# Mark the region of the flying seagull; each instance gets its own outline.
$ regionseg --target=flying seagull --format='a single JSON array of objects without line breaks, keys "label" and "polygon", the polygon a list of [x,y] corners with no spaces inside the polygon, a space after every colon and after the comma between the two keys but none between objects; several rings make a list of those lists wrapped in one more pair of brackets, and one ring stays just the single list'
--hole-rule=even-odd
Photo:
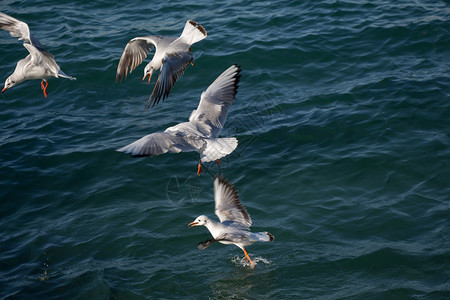
[{"label": "flying seagull", "polygon": [[205,29],[195,21],[188,20],[180,37],[176,38],[161,36],[153,36],[137,37],[130,40],[127,44],[124,50],[118,65],[116,76],[116,81],[120,81],[124,76],[126,80],[128,69],[130,74],[147,56],[150,49],[155,46],[155,52],[152,60],[145,66],[143,81],[149,75],[149,82],[154,71],[158,69],[161,70],[152,93],[148,101],[146,109],[159,103],[160,99],[164,100],[169,94],[173,86],[179,77],[183,74],[189,63],[193,65],[194,60],[194,56],[190,49],[191,45],[205,38],[207,34]]},{"label": "flying seagull", "polygon": [[168,128],[164,132],[160,132],[147,135],[136,141],[128,145],[117,150],[131,155],[135,157],[150,156],[154,156],[169,152],[174,153],[196,151],[200,154],[200,160],[197,173],[199,176],[202,171],[201,162],[207,162],[215,160],[219,163],[219,159],[229,154],[234,151],[238,144],[237,139],[233,137],[229,138],[220,138],[218,137],[225,123],[229,108],[235,99],[237,92],[241,69],[236,65],[232,65],[219,76],[208,88],[201,96],[200,102],[196,110],[192,112],[188,122],[184,122]]},{"label": "flying seagull", "polygon": [[47,96],[48,79],[52,77],[60,77],[75,80],[77,79],[64,73],[56,62],[52,54],[43,49],[39,41],[31,35],[27,24],[10,16],[0,12],[0,28],[9,32],[11,36],[16,37],[20,40],[23,40],[23,44],[30,54],[25,58],[19,61],[18,62],[14,71],[6,80],[2,93],[6,91],[6,90],[27,80],[36,79],[41,79],[41,88],[45,97]]},{"label": "flying seagull", "polygon": [[250,232],[250,227],[252,223],[250,216],[243,205],[240,202],[238,194],[233,185],[222,177],[215,177],[214,184],[215,213],[221,222],[217,222],[203,215],[198,217],[192,222],[188,224],[189,227],[200,226],[205,226],[210,232],[213,238],[205,241],[198,244],[199,249],[203,250],[215,242],[219,242],[223,244],[233,244],[242,249],[252,268],[256,265],[250,258],[244,247],[252,244],[255,242],[274,242],[274,236],[267,232],[260,232],[254,233]]}]

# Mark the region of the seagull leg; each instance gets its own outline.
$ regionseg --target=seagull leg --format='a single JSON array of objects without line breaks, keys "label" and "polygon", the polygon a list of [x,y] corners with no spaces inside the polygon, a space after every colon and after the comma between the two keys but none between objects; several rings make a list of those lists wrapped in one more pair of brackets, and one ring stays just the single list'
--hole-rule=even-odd
[{"label": "seagull leg", "polygon": [[221,166],[221,162],[220,159],[216,159],[216,162],[219,168]]},{"label": "seagull leg", "polygon": [[44,80],[42,80],[41,83],[41,88],[43,91],[45,97],[46,99],[48,94],[46,89],[47,89],[49,83],[46,80],[45,82],[45,86],[44,84]]},{"label": "seagull leg", "polygon": [[242,249],[244,253],[246,258],[247,258],[251,265],[252,270],[253,269],[255,268],[255,264],[250,258],[244,247]]},{"label": "seagull leg", "polygon": [[202,167],[201,166],[201,160],[198,165],[198,170],[197,175],[200,176],[200,175],[203,171]]}]

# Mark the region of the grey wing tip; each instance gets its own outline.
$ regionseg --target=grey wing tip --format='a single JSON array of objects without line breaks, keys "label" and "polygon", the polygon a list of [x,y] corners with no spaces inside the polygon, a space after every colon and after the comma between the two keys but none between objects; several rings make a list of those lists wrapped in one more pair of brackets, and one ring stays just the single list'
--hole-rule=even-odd
[{"label": "grey wing tip", "polygon": [[162,94],[157,94],[153,91],[149,99],[145,108],[147,110],[148,110],[152,107],[153,107],[160,102],[161,98],[163,102],[167,98],[168,92],[166,96],[166,94],[160,95]]},{"label": "grey wing tip", "polygon": [[120,61],[119,64],[117,68],[116,75],[116,82],[120,82],[124,79],[127,79],[128,68],[127,66],[124,72],[123,68],[124,67],[120,65]]},{"label": "grey wing tip", "polygon": [[153,155],[143,154],[134,154],[132,150],[126,148],[128,147],[126,146],[121,148],[115,150],[115,151],[124,153],[129,155],[134,158],[141,157],[146,157],[151,156]]}]

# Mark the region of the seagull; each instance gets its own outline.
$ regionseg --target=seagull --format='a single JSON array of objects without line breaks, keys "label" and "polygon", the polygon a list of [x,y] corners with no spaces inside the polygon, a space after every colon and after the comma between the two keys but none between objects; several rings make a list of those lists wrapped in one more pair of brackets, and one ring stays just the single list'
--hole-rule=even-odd
[{"label": "seagull", "polygon": [[6,91],[6,90],[27,80],[36,79],[41,79],[41,88],[45,97],[47,96],[48,79],[52,77],[60,77],[75,80],[77,79],[64,73],[56,62],[52,54],[45,50],[37,39],[31,35],[27,24],[10,16],[0,12],[0,29],[8,31],[10,35],[24,41],[23,46],[27,49],[30,54],[25,58],[19,61],[18,62],[14,71],[6,80],[2,93]]},{"label": "seagull", "polygon": [[252,233],[249,229],[252,224],[250,216],[243,205],[240,202],[238,194],[233,185],[223,177],[216,176],[214,182],[215,213],[221,222],[217,222],[204,215],[199,216],[192,222],[188,224],[189,227],[200,226],[204,226],[209,230],[214,239],[209,239],[198,244],[198,248],[203,250],[215,242],[219,242],[223,244],[233,244],[241,248],[251,265],[252,269],[255,267],[255,264],[250,258],[244,247],[252,244],[255,242],[274,242],[274,236],[267,232],[262,232]]},{"label": "seagull", "polygon": [[149,82],[154,71],[158,69],[161,70],[152,93],[147,103],[146,109],[159,103],[160,99],[164,100],[169,94],[173,86],[179,77],[183,74],[189,63],[194,65],[194,56],[191,51],[191,45],[207,37],[206,30],[195,21],[188,20],[180,37],[177,38],[154,35],[156,36],[135,37],[128,42],[124,50],[118,65],[116,76],[116,81],[121,81],[124,76],[126,80],[128,71],[132,72],[147,56],[150,49],[155,46],[155,52],[152,60],[148,63],[144,69],[144,75],[143,80],[149,75]]},{"label": "seagull", "polygon": [[201,162],[209,162],[215,160],[220,166],[220,159],[234,151],[238,144],[237,139],[233,137],[229,138],[220,138],[218,137],[225,123],[229,108],[235,99],[237,92],[241,69],[236,65],[232,65],[219,76],[208,88],[202,95],[197,109],[192,112],[188,122],[184,122],[168,128],[164,132],[160,132],[149,134],[130,144],[117,150],[118,151],[130,154],[134,157],[153,156],[169,152],[174,153],[196,151],[200,154],[200,160],[197,173],[199,176],[202,171]]}]

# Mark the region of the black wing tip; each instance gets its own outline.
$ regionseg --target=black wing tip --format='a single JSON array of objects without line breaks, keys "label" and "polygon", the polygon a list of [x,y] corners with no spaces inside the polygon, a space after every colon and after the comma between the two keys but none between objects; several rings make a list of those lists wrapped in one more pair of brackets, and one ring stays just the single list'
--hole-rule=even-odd
[{"label": "black wing tip", "polygon": [[234,185],[226,178],[222,175],[215,175],[215,179],[219,181],[219,183],[224,185],[228,188],[231,189],[234,195],[239,202],[239,195]]},{"label": "black wing tip", "polygon": [[207,239],[207,240],[199,242],[197,245],[197,246],[199,250],[203,250],[207,248],[212,244],[218,241],[214,239]]},{"label": "black wing tip", "polygon": [[146,157],[150,157],[153,155],[142,154],[138,154],[124,153],[129,155],[133,158],[141,158]]},{"label": "black wing tip", "polygon": [[150,157],[155,156],[151,154],[133,154],[130,152],[120,151],[120,149],[119,149],[115,151],[120,152],[128,155],[132,157],[133,158]]},{"label": "black wing tip", "polygon": [[219,176],[217,173],[215,176],[215,180],[219,180],[219,183],[223,183],[225,185],[229,185],[233,186],[232,185],[229,180],[222,175]]},{"label": "black wing tip", "polygon": [[246,209],[243,205],[240,200],[239,194],[234,185],[227,179],[222,175],[221,176],[217,175],[215,175],[215,180],[218,180],[220,184],[224,184],[227,189],[230,189],[234,197],[234,203],[237,207],[237,208],[241,210],[243,214],[245,219],[251,223],[250,215],[248,213]]},{"label": "black wing tip", "polygon": [[237,64],[233,64],[237,69],[235,74],[234,76],[235,80],[234,85],[234,94],[236,95],[238,91],[241,75],[242,74],[240,74],[242,70],[241,66]]},{"label": "black wing tip", "polygon": [[270,233],[268,231],[267,234],[269,237],[269,241],[272,242],[273,242],[275,238],[273,237],[275,236]]},{"label": "black wing tip", "polygon": [[222,175],[215,175],[215,180],[218,180],[219,183],[224,185],[228,188],[232,189],[234,193],[238,196],[238,194],[233,184],[226,178]]},{"label": "black wing tip", "polygon": [[220,175],[215,175],[215,179],[218,179],[219,181],[219,183],[221,183],[232,188],[234,190],[236,190],[234,186],[230,181],[230,180],[225,177],[222,175],[218,176]]},{"label": "black wing tip", "polygon": [[151,157],[154,155],[142,154],[130,154],[132,158],[138,158],[147,157]]}]

